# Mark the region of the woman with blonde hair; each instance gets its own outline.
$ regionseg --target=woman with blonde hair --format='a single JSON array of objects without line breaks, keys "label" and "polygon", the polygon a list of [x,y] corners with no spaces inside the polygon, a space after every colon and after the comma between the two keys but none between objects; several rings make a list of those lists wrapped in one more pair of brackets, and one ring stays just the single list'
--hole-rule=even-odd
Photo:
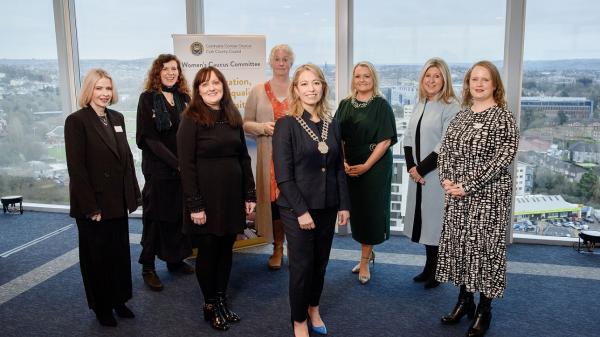
[{"label": "woman with blonde hair", "polygon": [[272,47],[269,58],[269,64],[272,70],[272,78],[266,82],[258,84],[251,89],[245,105],[244,122],[243,126],[246,133],[257,141],[257,161],[256,166],[257,198],[256,223],[259,233],[269,239],[273,238],[273,253],[268,260],[268,268],[272,270],[279,270],[282,264],[283,254],[283,246],[285,238],[283,227],[276,202],[279,193],[274,175],[272,156],[272,138],[276,121],[284,116],[288,109],[289,101],[288,95],[290,84],[289,73],[294,60],[294,54],[291,48],[286,44],[280,44]]},{"label": "woman with blonde hair", "polygon": [[361,261],[352,269],[352,273],[358,273],[358,279],[361,284],[366,284],[370,279],[369,260],[374,263],[375,257],[373,246],[381,243],[388,239],[390,234],[390,209],[392,166],[392,155],[390,147],[397,142],[397,135],[393,113],[391,106],[380,94],[377,72],[371,63],[364,61],[354,65],[351,87],[351,96],[341,101],[336,113],[336,119],[339,120],[345,155],[345,171],[349,177],[348,184],[353,214],[351,224],[353,238],[361,244]]},{"label": "woman with blonde hair", "polygon": [[290,102],[288,115],[277,121],[273,137],[273,155],[275,175],[280,194],[277,200],[288,244],[289,274],[289,293],[292,319],[295,336],[309,336],[307,318],[309,318],[312,331],[319,334],[327,334],[327,329],[320,315],[319,303],[323,288],[326,268],[328,262],[337,218],[340,225],[345,225],[349,218],[349,200],[344,171],[341,141],[337,124],[329,115],[329,106],[327,101],[328,85],[321,70],[313,64],[299,66],[293,77],[289,94]]},{"label": "woman with blonde hair", "polygon": [[412,241],[425,245],[426,255],[426,261],[423,271],[412,279],[416,282],[423,282],[426,289],[437,287],[439,283],[435,278],[438,248],[443,210],[444,191],[438,183],[439,179],[437,165],[438,154],[440,145],[449,123],[460,109],[459,103],[453,91],[450,71],[445,61],[439,58],[432,58],[425,63],[419,77],[418,98],[404,136],[404,150],[406,161],[406,168],[410,177],[408,188],[406,213],[404,223],[404,232]]},{"label": "woman with blonde hair", "polygon": [[79,102],[81,109],[69,115],[66,119],[64,128],[67,163],[69,176],[70,216],[76,219],[79,237],[79,248],[80,266],[89,309],[93,309],[100,324],[106,326],[116,326],[117,322],[112,313],[113,309],[121,318],[133,318],[134,314],[125,304],[132,296],[132,289],[128,221],[128,214],[136,210],[141,201],[139,188],[135,173],[133,157],[127,139],[124,116],[118,112],[107,108],[118,101],[117,93],[111,76],[103,69],[91,69],[84,77],[80,93]]},{"label": "woman with blonde hair", "polygon": [[[439,177],[445,193],[445,209],[439,247],[436,280],[443,282],[451,281],[460,288],[458,299],[453,311],[441,318],[443,324],[457,324],[464,315],[475,317],[467,332],[468,337],[484,336],[491,322],[491,299],[502,297],[506,284],[506,233],[510,218],[513,182],[509,167],[517,154],[519,134],[514,116],[507,108],[504,96],[504,89],[498,69],[490,61],[481,61],[474,64],[464,76],[462,109],[451,122],[443,139],[438,158]],[[475,311],[474,292],[480,292],[480,301]]]}]

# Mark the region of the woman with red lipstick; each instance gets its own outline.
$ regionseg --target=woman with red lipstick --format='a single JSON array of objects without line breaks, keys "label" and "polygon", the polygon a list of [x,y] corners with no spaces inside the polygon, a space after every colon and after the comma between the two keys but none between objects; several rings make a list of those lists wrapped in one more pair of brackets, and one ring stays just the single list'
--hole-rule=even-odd
[{"label": "woman with red lipstick", "polygon": [[393,113],[391,106],[380,94],[378,77],[374,66],[368,62],[359,62],[354,67],[351,85],[351,96],[341,101],[335,116],[340,123],[341,135],[344,144],[345,166],[352,207],[352,219],[351,223],[352,237],[361,244],[361,257],[358,264],[352,269],[352,273],[358,273],[358,281],[365,285],[371,278],[368,262],[376,260],[372,247],[390,238],[390,209],[392,166],[392,153],[390,147],[397,143],[397,135]]},{"label": "woman with red lipstick", "polygon": [[78,102],[82,108],[68,116],[65,122],[65,145],[69,176],[70,206],[70,216],[76,219],[79,236],[79,248],[80,266],[89,308],[93,309],[100,324],[106,326],[116,326],[117,322],[112,314],[113,309],[121,318],[133,318],[134,314],[125,304],[132,296],[132,289],[128,221],[128,214],[134,211],[140,204],[140,193],[135,173],[132,154],[128,144],[124,118],[121,113],[108,109],[109,105],[117,102],[117,94],[111,76],[103,69],[92,69],[84,77]]},{"label": "woman with red lipstick", "polygon": [[[439,153],[438,164],[440,180],[445,193],[445,207],[436,274],[436,280],[443,282],[450,281],[461,288],[454,310],[441,318],[443,324],[456,324],[465,314],[470,318],[475,317],[468,330],[467,337],[484,336],[491,322],[491,299],[502,297],[506,284],[506,231],[509,224],[513,183],[509,168],[517,153],[519,135],[514,115],[507,109],[503,85],[497,68],[490,61],[480,61],[471,67],[464,76],[462,109],[449,125]],[[480,301],[475,311],[474,292],[480,292]]]},{"label": "woman with red lipstick", "polygon": [[184,219],[183,232],[191,236],[192,244],[198,251],[196,262],[196,274],[205,302],[203,308],[204,318],[215,330],[228,330],[231,323],[240,322],[240,317],[229,309],[226,292],[232,265],[232,249],[237,235],[244,230],[246,218],[255,208],[255,185],[251,167],[251,160],[247,150],[243,128],[243,120],[232,99],[227,82],[222,73],[216,68],[211,66],[199,70],[193,82],[193,95],[190,104],[183,114],[177,137],[184,202]]},{"label": "woman with red lipstick", "polygon": [[440,144],[450,122],[459,110],[460,106],[453,90],[450,71],[446,63],[441,58],[433,58],[428,60],[422,69],[419,81],[417,103],[410,118],[403,142],[407,169],[411,178],[408,183],[407,204],[404,222],[404,233],[414,242],[424,244],[426,253],[426,261],[423,271],[412,279],[416,282],[423,282],[426,289],[437,287],[440,283],[434,279],[437,262],[438,246],[442,224],[444,192],[439,183],[437,161]]},{"label": "woman with red lipstick", "polygon": [[181,183],[180,179],[176,136],[182,113],[190,101],[188,84],[181,71],[181,64],[175,55],[161,54],[153,62],[146,79],[145,90],[140,96],[138,105],[136,141],[138,146],[142,151],[142,171],[146,180],[143,190],[143,232],[141,241],[142,251],[138,260],[142,267],[143,282],[151,289],[159,292],[164,287],[155,270],[155,257],[167,262],[168,271],[193,275],[194,269],[182,260],[192,254],[189,239],[182,233],[183,209]]}]

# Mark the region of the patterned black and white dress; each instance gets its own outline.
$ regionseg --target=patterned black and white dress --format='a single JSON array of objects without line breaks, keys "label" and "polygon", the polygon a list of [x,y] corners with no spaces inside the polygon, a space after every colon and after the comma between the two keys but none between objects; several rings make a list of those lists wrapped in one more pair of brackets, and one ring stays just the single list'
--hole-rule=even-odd
[{"label": "patterned black and white dress", "polygon": [[467,196],[457,199],[445,195],[445,207],[442,231],[439,246],[439,258],[436,273],[436,279],[442,282],[452,281],[456,285],[465,285],[469,292],[480,292],[491,298],[502,297],[506,284],[506,232],[509,221],[512,192],[512,179],[508,167],[516,156],[518,145],[518,129],[512,113],[506,109],[498,106],[494,106],[484,111],[476,113],[469,108],[459,112],[456,117],[450,124],[443,140],[438,159],[440,181],[447,179],[453,182],[462,183]]}]

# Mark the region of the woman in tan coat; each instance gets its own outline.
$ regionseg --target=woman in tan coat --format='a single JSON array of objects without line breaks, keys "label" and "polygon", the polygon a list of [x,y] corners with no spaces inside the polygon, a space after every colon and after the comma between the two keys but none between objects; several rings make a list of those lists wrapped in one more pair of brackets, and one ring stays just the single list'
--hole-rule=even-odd
[{"label": "woman in tan coat", "polygon": [[251,90],[246,103],[243,128],[246,133],[257,141],[257,162],[256,171],[257,193],[257,204],[256,223],[260,235],[274,241],[273,255],[269,257],[268,264],[270,270],[277,270],[281,268],[283,253],[284,232],[278,209],[275,202],[279,194],[275,181],[272,160],[272,136],[274,131],[275,121],[284,116],[288,108],[288,89],[290,85],[289,72],[294,60],[294,53],[288,45],[282,44],[273,47],[270,53],[269,62],[272,69],[272,78],[266,82],[254,86]]}]

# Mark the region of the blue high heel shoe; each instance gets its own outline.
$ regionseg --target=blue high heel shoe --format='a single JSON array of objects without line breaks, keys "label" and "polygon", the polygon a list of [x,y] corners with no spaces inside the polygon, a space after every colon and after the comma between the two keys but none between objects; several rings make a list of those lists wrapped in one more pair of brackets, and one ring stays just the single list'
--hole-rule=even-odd
[{"label": "blue high heel shoe", "polygon": [[325,325],[321,326],[314,326],[312,325],[310,326],[312,331],[318,334],[325,335],[327,335],[327,329]]}]

